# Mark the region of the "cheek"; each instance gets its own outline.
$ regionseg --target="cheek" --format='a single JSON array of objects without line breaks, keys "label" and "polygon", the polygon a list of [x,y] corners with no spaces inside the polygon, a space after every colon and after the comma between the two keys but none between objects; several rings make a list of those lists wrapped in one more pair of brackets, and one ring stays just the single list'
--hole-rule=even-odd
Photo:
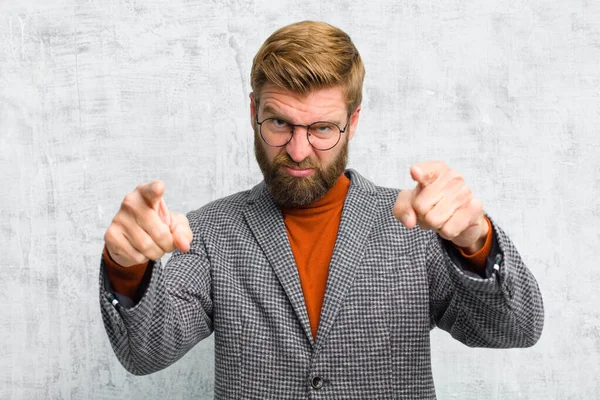
[{"label": "cheek", "polygon": [[332,152],[331,151],[327,151],[329,152],[314,152],[316,153],[315,157],[318,161],[320,163],[321,167],[326,169],[330,166],[332,162],[336,155],[331,154],[327,154]]},{"label": "cheek", "polygon": [[327,168],[331,166],[336,159],[340,152],[340,145],[339,145],[328,151],[322,152],[320,152],[316,151],[315,154],[317,159],[323,168]]},{"label": "cheek", "polygon": [[282,148],[269,146],[263,143],[263,148],[264,148],[270,162],[271,162],[278,156],[285,153],[285,148]]},{"label": "cheek", "polygon": [[259,139],[260,141],[260,145],[263,150],[264,155],[265,155],[268,162],[268,163],[272,165],[274,160],[281,154],[285,153],[285,148],[279,148],[266,145],[263,141]]},{"label": "cheek", "polygon": [[273,160],[279,153],[281,149],[279,148],[274,148],[265,144],[255,129],[254,142],[254,147],[256,152],[258,156],[269,164],[272,164]]}]

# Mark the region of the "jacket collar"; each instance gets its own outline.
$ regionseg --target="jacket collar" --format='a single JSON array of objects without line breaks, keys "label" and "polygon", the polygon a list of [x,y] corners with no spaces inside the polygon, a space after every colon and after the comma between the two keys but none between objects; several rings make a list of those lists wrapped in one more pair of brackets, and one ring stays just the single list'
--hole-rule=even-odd
[{"label": "jacket collar", "polygon": [[377,199],[376,186],[355,171],[349,169],[344,172],[351,181],[350,187],[344,203],[340,225],[330,265],[324,301],[315,344],[313,339],[297,270],[286,232],[281,211],[272,199],[264,181],[251,189],[247,200],[248,206],[245,211],[246,220],[256,239],[273,268],[309,341],[317,350],[322,347],[349,290],[353,283],[357,268],[361,261],[368,235],[372,227]]}]

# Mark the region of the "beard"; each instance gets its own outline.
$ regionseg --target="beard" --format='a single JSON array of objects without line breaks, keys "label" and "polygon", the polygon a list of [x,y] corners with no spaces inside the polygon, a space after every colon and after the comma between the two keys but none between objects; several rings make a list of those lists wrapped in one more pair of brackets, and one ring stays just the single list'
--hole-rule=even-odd
[{"label": "beard", "polygon": [[[256,159],[263,174],[266,185],[275,203],[284,208],[298,208],[306,206],[322,198],[334,185],[346,167],[348,159],[348,139],[344,140],[341,144],[342,148],[329,167],[324,168],[321,163],[308,157],[300,162],[296,162],[285,152],[276,156],[272,162],[269,161],[259,134],[255,130],[254,147]],[[284,171],[285,166],[296,168],[313,168],[314,172],[310,175],[302,178],[291,176]]]}]

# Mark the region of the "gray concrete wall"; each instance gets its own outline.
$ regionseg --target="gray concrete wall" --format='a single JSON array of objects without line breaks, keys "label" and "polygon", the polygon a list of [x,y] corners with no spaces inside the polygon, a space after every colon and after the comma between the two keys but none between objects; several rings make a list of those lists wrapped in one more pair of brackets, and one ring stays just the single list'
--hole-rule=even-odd
[{"label": "gray concrete wall", "polygon": [[0,399],[208,399],[212,397],[213,373],[212,339],[205,341],[169,369],[146,377],[132,377],[117,363],[102,327],[97,300],[98,265],[105,230],[125,194],[139,184],[159,177],[167,183],[166,199],[171,209],[186,212],[216,198],[250,187],[262,178],[253,158],[248,102],[250,61],[263,40],[279,26],[302,19],[325,20],[349,32],[363,56],[367,70],[362,118],[351,148],[351,166],[381,185],[411,187],[408,169],[413,162],[440,159],[462,172],[489,212],[509,232],[540,283],[547,312],[545,331],[535,348],[522,350],[469,349],[438,330],[432,334],[434,372],[439,399],[595,399],[600,397],[599,229],[600,219],[600,1],[512,1],[478,0],[426,1],[335,1],[61,0],[0,0]]}]

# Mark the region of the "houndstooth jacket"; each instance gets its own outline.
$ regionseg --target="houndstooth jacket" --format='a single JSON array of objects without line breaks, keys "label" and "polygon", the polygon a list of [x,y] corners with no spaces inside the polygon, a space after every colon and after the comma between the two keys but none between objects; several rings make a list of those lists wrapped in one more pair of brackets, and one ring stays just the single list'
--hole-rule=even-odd
[{"label": "houndstooth jacket", "polygon": [[506,234],[492,221],[498,255],[494,273],[487,279],[472,276],[457,266],[444,242],[434,233],[417,229],[408,230],[393,217],[392,208],[399,191],[376,186],[351,169],[347,173],[351,181],[330,266],[325,297],[316,339],[312,336],[298,275],[280,210],[273,202],[263,182],[252,189],[211,203],[187,215],[194,237],[189,253],[175,252],[164,267],[158,262],[153,263],[145,292],[137,304],[129,308],[118,306],[103,267],[100,278],[100,304],[105,328],[116,355],[126,369],[136,375],[148,374],[171,365],[201,340],[215,332],[215,399],[435,399],[430,356],[430,331],[437,325],[468,346],[507,348],[532,346],[540,336],[543,324],[543,306],[537,283]]}]

